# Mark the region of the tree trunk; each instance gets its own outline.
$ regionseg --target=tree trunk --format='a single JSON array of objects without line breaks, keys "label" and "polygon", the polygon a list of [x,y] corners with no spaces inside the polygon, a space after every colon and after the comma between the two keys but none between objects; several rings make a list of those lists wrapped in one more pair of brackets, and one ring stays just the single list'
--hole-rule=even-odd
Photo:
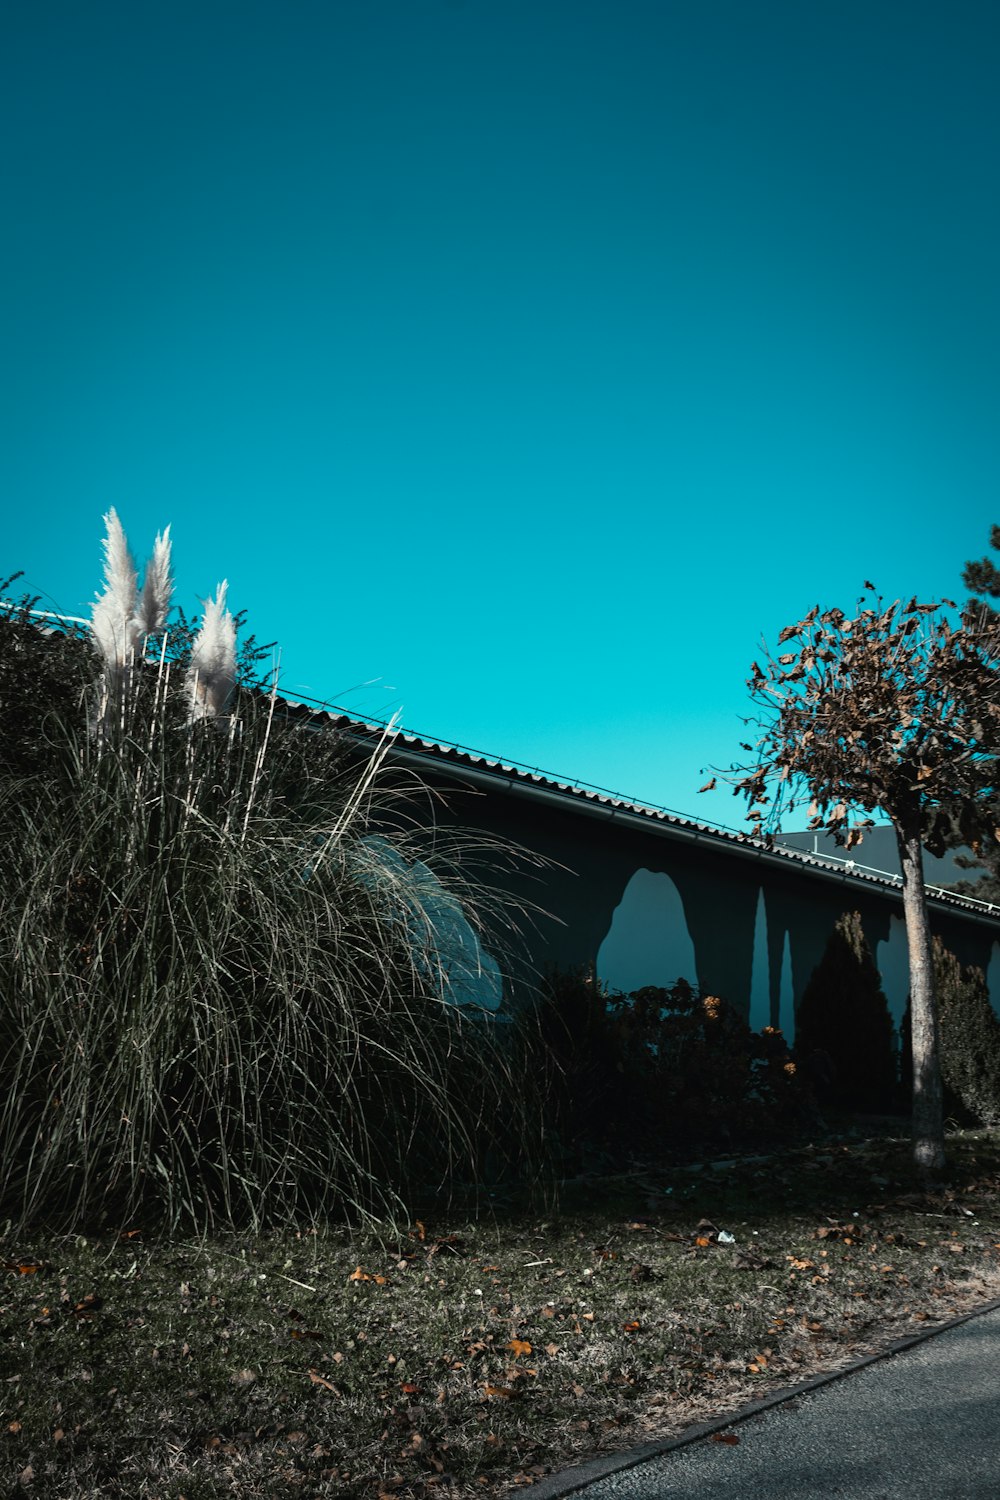
[{"label": "tree trunk", "polygon": [[938,1021],[920,837],[915,827],[899,824],[896,829],[903,883],[903,897],[909,959],[913,1086],[912,1134],[915,1164],[924,1172],[940,1171],[945,1163]]}]

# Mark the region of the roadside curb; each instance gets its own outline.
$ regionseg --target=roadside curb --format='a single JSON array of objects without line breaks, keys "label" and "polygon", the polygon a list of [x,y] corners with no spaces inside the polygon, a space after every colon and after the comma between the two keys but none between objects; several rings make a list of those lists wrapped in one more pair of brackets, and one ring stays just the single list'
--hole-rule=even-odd
[{"label": "roadside curb", "polygon": [[809,1394],[918,1346],[974,1319],[1000,1309],[999,1298],[927,1329],[894,1341],[878,1352],[863,1357],[834,1371],[816,1376],[795,1385],[784,1387],[727,1415],[689,1426],[676,1437],[651,1441],[624,1452],[599,1457],[545,1477],[522,1491],[533,1500],[553,1500],[576,1493],[596,1481],[625,1471],[743,1423],[756,1416]]}]

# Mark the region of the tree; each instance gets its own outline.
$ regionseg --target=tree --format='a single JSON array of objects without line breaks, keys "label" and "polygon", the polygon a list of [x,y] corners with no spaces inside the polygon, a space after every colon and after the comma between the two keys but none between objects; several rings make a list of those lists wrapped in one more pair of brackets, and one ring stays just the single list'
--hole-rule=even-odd
[{"label": "tree", "polygon": [[[965,587],[974,595],[986,595],[991,598],[1000,598],[1000,570],[991,559],[985,557],[978,560],[971,560],[966,563],[962,577]],[[994,524],[991,529],[990,544],[993,549],[1000,551],[1000,526]],[[969,606],[977,606],[981,609],[990,609],[983,599],[969,601]]]},{"label": "tree", "polygon": [[782,816],[809,797],[810,829],[826,828],[848,850],[859,844],[879,811],[893,824],[898,844],[909,955],[912,1014],[914,1159],[921,1170],[938,1170],[944,1163],[941,1080],[931,947],[922,863],[922,846],[938,855],[953,837],[967,843],[996,833],[993,816],[1000,749],[1000,676],[995,665],[1000,642],[1000,624],[992,612],[968,611],[959,623],[954,602],[886,604],[868,583],[851,620],[838,608],[821,613],[818,606],[778,635],[779,656],[765,652],[763,668],[754,661],[748,687],[760,714],[745,721],[758,731],[757,741],[741,746],[755,757],[752,764],[731,766],[729,778],[749,803],[748,818],[767,839],[780,828]]},{"label": "tree", "polygon": [[[983,843],[974,840],[972,846],[973,858],[959,853],[955,861],[960,868],[980,872],[977,879],[956,881],[950,888],[957,893],[984,901],[1000,904],[1000,846],[990,837]],[[966,601],[965,612],[967,617],[996,618],[996,611],[986,600],[1000,598],[1000,570],[989,557],[966,562],[962,577],[965,586],[974,597]],[[990,543],[993,549],[1000,551],[1000,526],[992,525]],[[1000,824],[1000,801],[995,809],[996,821]]]}]

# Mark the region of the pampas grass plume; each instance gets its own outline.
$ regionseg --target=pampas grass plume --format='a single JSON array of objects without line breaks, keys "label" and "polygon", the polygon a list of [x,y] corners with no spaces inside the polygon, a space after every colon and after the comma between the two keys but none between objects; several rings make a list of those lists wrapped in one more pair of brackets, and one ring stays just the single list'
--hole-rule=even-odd
[{"label": "pampas grass plume", "polygon": [[135,616],[135,628],[142,639],[165,630],[171,605],[173,582],[171,571],[171,555],[170,527],[157,534],[151,559],[146,563],[143,584]]},{"label": "pampas grass plume", "polygon": [[191,705],[190,717],[194,720],[218,716],[226,711],[234,687],[236,676],[236,631],[233,616],[226,608],[227,580],[218,585],[215,598],[206,602],[200,630],[193,644],[186,682]]},{"label": "pampas grass plume", "polygon": [[103,543],[105,589],[92,606],[91,621],[92,632],[107,665],[113,668],[122,668],[131,657],[137,640],[134,619],[137,591],[137,573],[120,520],[113,506],[103,518],[107,532]]}]

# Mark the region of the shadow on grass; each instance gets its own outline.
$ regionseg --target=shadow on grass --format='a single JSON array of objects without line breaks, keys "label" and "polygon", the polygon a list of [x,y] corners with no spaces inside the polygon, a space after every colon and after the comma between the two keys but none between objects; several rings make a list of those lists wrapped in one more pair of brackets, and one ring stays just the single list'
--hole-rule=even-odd
[{"label": "shadow on grass", "polygon": [[[1000,1132],[955,1130],[948,1135],[946,1170],[931,1182],[913,1164],[908,1118],[901,1116],[831,1116],[809,1136],[724,1149],[703,1143],[659,1152],[594,1154],[586,1168],[570,1176],[453,1195],[450,1212],[513,1225],[544,1213],[551,1219],[599,1216],[648,1221],[651,1227],[688,1227],[692,1215],[720,1222],[751,1217],[757,1222],[793,1213],[839,1220],[883,1207],[922,1208],[963,1217],[978,1188],[984,1197],[1000,1192]],[[420,1212],[440,1214],[442,1204],[429,1201]]]}]

